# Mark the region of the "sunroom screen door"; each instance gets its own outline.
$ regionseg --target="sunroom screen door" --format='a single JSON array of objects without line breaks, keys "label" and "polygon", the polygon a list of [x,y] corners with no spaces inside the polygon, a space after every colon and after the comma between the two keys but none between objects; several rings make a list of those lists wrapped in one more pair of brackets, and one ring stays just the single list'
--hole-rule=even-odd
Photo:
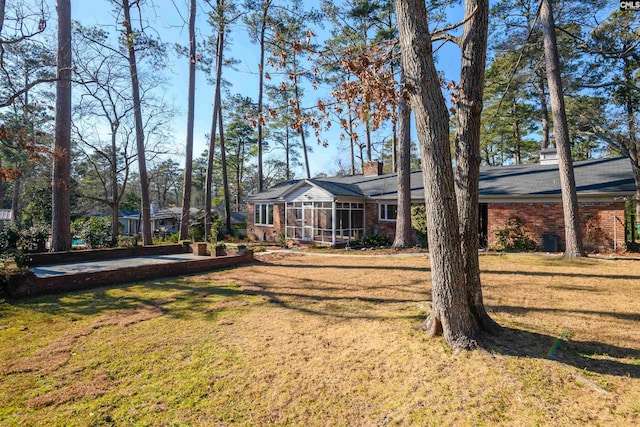
[{"label": "sunroom screen door", "polygon": [[302,240],[313,240],[313,211],[314,211],[312,202],[304,202],[302,208]]}]

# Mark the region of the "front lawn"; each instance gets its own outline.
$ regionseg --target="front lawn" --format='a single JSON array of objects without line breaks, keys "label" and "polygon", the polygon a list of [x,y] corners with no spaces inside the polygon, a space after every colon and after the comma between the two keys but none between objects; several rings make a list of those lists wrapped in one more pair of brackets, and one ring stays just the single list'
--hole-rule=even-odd
[{"label": "front lawn", "polygon": [[485,301],[490,314],[504,327],[501,334],[486,341],[487,350],[452,355],[441,339],[430,339],[414,327],[427,316],[430,278],[428,258],[423,254],[375,257],[276,253],[261,255],[256,263],[203,275],[152,281],[0,304],[0,425],[86,426],[93,425],[350,425],[631,425],[640,423],[640,261],[582,260],[571,262],[544,255],[481,255]]}]

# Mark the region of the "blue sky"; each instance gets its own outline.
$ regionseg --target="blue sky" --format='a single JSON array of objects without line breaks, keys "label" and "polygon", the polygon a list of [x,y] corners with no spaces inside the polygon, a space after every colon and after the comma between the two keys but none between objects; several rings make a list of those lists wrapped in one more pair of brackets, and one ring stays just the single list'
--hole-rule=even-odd
[{"label": "blue sky", "polygon": [[[258,47],[249,41],[244,27],[241,23],[234,26],[228,55],[240,61],[233,70],[227,69],[223,76],[232,86],[231,93],[239,93],[257,100],[258,86],[257,75]],[[179,58],[174,55],[168,62],[168,66],[165,72],[169,82],[167,86],[168,98],[173,100],[179,112],[172,125],[175,148],[181,153],[186,140],[186,121],[188,74],[188,63],[186,58]],[[155,13],[147,18],[155,23],[151,24],[163,41],[171,45],[178,43],[186,45],[188,41],[187,29],[182,19],[187,17],[187,0],[154,0]],[[336,171],[338,158],[342,159],[344,165],[349,165],[349,156],[345,144],[339,142],[339,133],[335,128],[330,131],[323,131],[322,138],[330,141],[327,148],[317,145],[314,137],[308,138],[308,144],[313,146],[313,151],[309,156],[312,177],[322,172],[330,174]],[[203,72],[198,72],[196,87],[196,111],[194,137],[194,157],[198,156],[204,151],[207,142],[205,138],[211,126],[211,115],[213,95],[213,89]],[[72,18],[79,21],[84,25],[113,25],[112,8],[108,0],[72,0]],[[438,67],[445,71],[448,79],[457,79],[456,71],[459,66],[459,57],[453,48],[441,50],[438,55]],[[317,92],[308,87],[305,96],[305,105],[315,105],[319,98],[327,99],[329,91],[320,88]],[[211,29],[204,19],[204,8],[209,7],[200,5],[198,25],[201,37],[209,36]],[[298,169],[296,173],[299,178],[304,175],[303,169]],[[56,13],[53,6],[52,14]]]}]

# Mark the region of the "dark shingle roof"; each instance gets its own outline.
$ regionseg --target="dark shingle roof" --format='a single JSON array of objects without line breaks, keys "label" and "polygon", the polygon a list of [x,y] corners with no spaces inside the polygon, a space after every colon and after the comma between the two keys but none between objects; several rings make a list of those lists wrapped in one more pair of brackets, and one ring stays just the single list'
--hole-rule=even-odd
[{"label": "dark shingle roof", "polygon": [[[529,164],[514,166],[482,167],[480,173],[480,198],[503,197],[525,198],[530,197],[559,196],[561,192],[558,165]],[[573,163],[578,195],[614,194],[618,195],[635,193],[635,186],[631,166],[628,159],[619,157],[587,160]],[[368,176],[358,175],[311,179],[307,181],[337,196],[350,196],[392,200],[397,199],[397,174],[387,174],[378,176]],[[294,180],[280,184],[255,195],[248,197],[248,201],[262,201],[277,200],[305,180]],[[415,200],[424,199],[424,185],[421,171],[413,171],[411,175],[411,197]]]}]

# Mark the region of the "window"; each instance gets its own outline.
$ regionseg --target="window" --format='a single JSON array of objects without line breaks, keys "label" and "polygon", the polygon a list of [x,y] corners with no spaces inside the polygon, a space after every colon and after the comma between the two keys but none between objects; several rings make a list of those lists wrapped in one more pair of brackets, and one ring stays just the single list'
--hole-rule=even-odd
[{"label": "window", "polygon": [[264,225],[273,226],[273,204],[255,204],[254,217],[254,225]]},{"label": "window", "polygon": [[379,213],[380,211],[379,219],[382,221],[396,221],[397,215],[397,205],[395,204],[382,204],[381,203]]}]

